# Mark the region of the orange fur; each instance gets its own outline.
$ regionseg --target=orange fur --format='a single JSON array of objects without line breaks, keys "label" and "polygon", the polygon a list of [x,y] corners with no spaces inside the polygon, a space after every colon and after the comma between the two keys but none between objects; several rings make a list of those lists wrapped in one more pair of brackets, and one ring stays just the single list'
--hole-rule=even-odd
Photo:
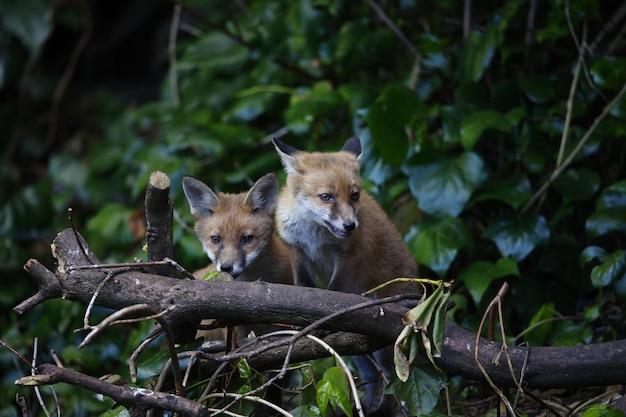
[{"label": "orange fur", "polygon": [[[315,286],[351,293],[361,293],[396,277],[417,277],[417,265],[400,235],[383,210],[374,199],[362,190],[362,183],[358,173],[361,150],[360,142],[356,137],[348,140],[341,151],[328,153],[316,152],[312,153],[302,152],[275,139],[274,143],[288,175],[286,184],[278,197],[276,219],[278,233],[291,247],[296,285]],[[397,283],[387,286],[378,292],[379,297],[403,293],[420,293],[416,284]]]},{"label": "orange fur", "polygon": [[278,183],[274,174],[268,174],[257,181],[247,193],[232,194],[216,193],[199,181],[190,177],[184,177],[183,186],[195,220],[195,231],[213,265],[196,272],[197,276],[202,277],[215,269],[231,274],[236,280],[251,281],[259,279],[270,282],[286,284],[293,284],[288,248],[275,233],[274,222],[275,203],[278,190]]}]

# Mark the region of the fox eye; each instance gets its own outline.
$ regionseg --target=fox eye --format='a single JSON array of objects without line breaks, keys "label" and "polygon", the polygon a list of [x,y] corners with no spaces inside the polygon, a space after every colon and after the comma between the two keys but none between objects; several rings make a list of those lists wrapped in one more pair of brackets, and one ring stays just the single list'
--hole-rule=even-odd
[{"label": "fox eye", "polygon": [[359,200],[360,196],[360,193],[356,191],[351,194],[351,200],[355,202]]},{"label": "fox eye", "polygon": [[217,245],[218,244],[221,242],[221,237],[218,235],[214,235],[210,237],[212,243]]},{"label": "fox eye", "polygon": [[247,245],[251,244],[254,239],[254,236],[249,234],[246,234],[241,237],[241,242],[243,245]]},{"label": "fox eye", "polygon": [[333,200],[334,198],[331,194],[325,193],[323,193],[319,195],[319,198],[324,202],[329,202]]}]

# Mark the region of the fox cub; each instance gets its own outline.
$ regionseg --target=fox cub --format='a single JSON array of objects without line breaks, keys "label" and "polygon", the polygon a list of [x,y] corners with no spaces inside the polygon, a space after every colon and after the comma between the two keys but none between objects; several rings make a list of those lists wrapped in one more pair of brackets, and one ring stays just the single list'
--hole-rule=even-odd
[{"label": "fox cub", "polygon": [[[346,141],[341,151],[328,153],[316,152],[311,153],[300,151],[274,138],[273,142],[287,173],[286,183],[278,198],[276,213],[276,221],[279,234],[292,248],[292,260],[296,285],[319,286],[328,289],[358,294],[397,277],[417,277],[417,265],[395,227],[375,200],[362,190],[362,182],[358,172],[361,153],[361,144],[359,138],[354,137]],[[393,283],[379,291],[378,296],[382,297],[403,293],[417,293],[418,286],[410,283]]]},{"label": "fox cub", "polygon": [[275,233],[274,216],[278,191],[278,180],[274,174],[268,174],[259,179],[247,193],[233,194],[214,192],[205,184],[193,177],[183,177],[183,189],[189,203],[195,222],[194,227],[196,234],[213,265],[194,273],[198,277],[215,270],[229,273],[233,278],[243,281],[254,281],[260,279],[274,283],[293,284],[293,279],[288,248]]}]

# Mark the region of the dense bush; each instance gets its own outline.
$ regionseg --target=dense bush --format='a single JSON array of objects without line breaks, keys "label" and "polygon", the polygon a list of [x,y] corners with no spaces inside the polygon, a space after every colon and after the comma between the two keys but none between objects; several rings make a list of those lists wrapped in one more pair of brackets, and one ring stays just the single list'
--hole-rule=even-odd
[{"label": "dense bush", "polygon": [[[175,258],[190,270],[207,263],[199,244],[183,223],[192,223],[181,189],[182,175],[194,175],[221,190],[241,191],[266,172],[281,172],[279,160],[270,142],[272,135],[305,150],[336,150],[346,138],[357,134],[365,145],[362,174],[367,188],[394,218],[425,275],[455,281],[453,318],[474,331],[482,312],[505,279],[512,286],[505,303],[507,332],[510,339],[539,321],[521,337],[531,345],[563,345],[611,340],[624,336],[623,302],[626,298],[626,171],[625,45],[619,34],[621,2],[590,0],[473,2],[469,23],[458,1],[351,2],[315,1],[183,2],[180,19],[172,19],[169,5],[163,27],[178,26],[177,38],[159,43],[154,58],[169,57],[169,70],[162,81],[160,98],[134,106],[88,83],[87,66],[72,61],[70,45],[79,44],[99,17],[82,6],[54,6],[40,0],[24,0],[3,8],[0,61],[0,115],[7,140],[2,141],[3,162],[0,172],[0,264],[3,289],[0,337],[26,356],[32,353],[33,337],[39,337],[40,361],[54,347],[68,364],[87,373],[102,373],[102,362],[113,372],[123,373],[125,355],[141,334],[129,329],[124,338],[115,333],[87,352],[77,352],[73,329],[81,326],[82,309],[64,302],[48,302],[19,320],[7,311],[33,290],[20,268],[29,256],[49,260],[48,244],[56,232],[68,226],[66,209],[72,206],[74,220],[101,259],[116,262],[143,257],[142,197],[151,171],[161,170],[172,178],[172,198],[180,220],[175,226]],[[17,369],[11,354],[0,350],[3,385],[0,415],[11,415]],[[74,392],[66,409],[77,415],[90,414],[100,406],[91,394]],[[68,75],[76,80],[65,91],[59,87]]]}]

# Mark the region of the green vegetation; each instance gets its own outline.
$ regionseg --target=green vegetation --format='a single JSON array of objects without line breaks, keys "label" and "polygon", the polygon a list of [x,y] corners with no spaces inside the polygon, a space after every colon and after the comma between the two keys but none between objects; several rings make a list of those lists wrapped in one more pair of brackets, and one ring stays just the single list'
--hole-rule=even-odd
[{"label": "green vegetation", "polygon": [[[57,232],[69,226],[66,209],[72,207],[74,223],[103,261],[118,262],[147,257],[143,251],[142,198],[151,171],[162,170],[172,179],[171,197],[181,221],[175,224],[175,258],[190,271],[207,263],[197,239],[180,224],[192,221],[182,190],[181,177],[190,174],[223,191],[241,191],[267,172],[283,173],[270,140],[273,135],[303,150],[337,150],[349,136],[359,136],[364,146],[362,172],[366,188],[395,219],[426,278],[455,280],[451,297],[457,305],[448,317],[475,331],[483,312],[505,280],[511,287],[503,302],[508,339],[517,336],[532,345],[566,345],[610,341],[624,336],[626,289],[626,96],[626,45],[615,40],[624,21],[610,21],[622,2],[590,0],[472,2],[472,20],[464,36],[462,4],[453,0],[388,2],[311,0],[293,1],[274,0],[238,2],[184,1],[177,38],[161,43],[155,57],[169,57],[170,68],[160,84],[160,98],[133,106],[109,91],[85,87],[81,64],[72,60],[96,17],[80,6],[54,6],[42,0],[1,1],[0,116],[4,133],[0,171],[0,338],[30,360],[38,337],[38,363],[50,361],[53,348],[67,367],[95,376],[111,373],[128,374],[126,360],[151,325],[120,326],[78,351],[84,307],[63,300],[48,301],[19,319],[10,309],[34,292],[34,285],[20,267],[32,256],[52,266],[48,245]],[[0,416],[15,416],[16,379],[29,370],[6,349],[0,349]],[[317,410],[330,404],[345,408],[344,388],[336,367],[318,370],[318,393],[303,393],[302,416],[320,396],[326,399]],[[66,415],[94,415],[113,406],[88,392],[61,385],[54,387]],[[404,393],[434,413],[445,412],[445,402],[432,403],[432,387],[443,384],[440,374],[422,370],[425,376],[408,379],[415,386],[431,380],[432,385]],[[460,395],[486,399],[490,391],[471,388]],[[614,415],[615,410],[598,407],[584,415]],[[464,414],[460,404],[452,404],[454,414]],[[453,379],[451,389],[463,386]]]}]

